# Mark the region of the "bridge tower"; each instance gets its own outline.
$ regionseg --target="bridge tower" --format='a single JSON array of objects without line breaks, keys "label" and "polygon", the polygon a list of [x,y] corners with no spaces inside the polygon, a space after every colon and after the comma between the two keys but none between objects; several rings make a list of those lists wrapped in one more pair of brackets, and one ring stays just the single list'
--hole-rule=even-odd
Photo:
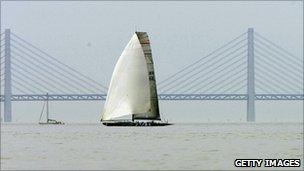
[{"label": "bridge tower", "polygon": [[247,88],[247,122],[254,122],[255,120],[255,83],[254,60],[254,30],[253,28],[249,28],[247,32],[248,47],[247,48]]},{"label": "bridge tower", "polygon": [[11,77],[11,60],[10,41],[10,29],[5,29],[5,59],[4,82],[5,82],[4,87],[4,122],[11,122],[12,120],[12,107],[11,98],[12,94]]}]

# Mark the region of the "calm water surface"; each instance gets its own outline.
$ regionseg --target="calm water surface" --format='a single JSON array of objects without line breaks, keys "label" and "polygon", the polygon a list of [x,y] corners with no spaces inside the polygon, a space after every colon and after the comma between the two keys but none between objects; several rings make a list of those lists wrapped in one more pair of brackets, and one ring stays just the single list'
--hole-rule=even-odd
[{"label": "calm water surface", "polygon": [[100,124],[77,124],[55,125],[21,124],[1,124],[1,169],[236,169],[233,164],[235,158],[301,158],[303,167],[303,123],[256,123],[252,124],[242,123],[203,123],[201,124],[176,124],[172,126],[162,127],[106,127]]}]

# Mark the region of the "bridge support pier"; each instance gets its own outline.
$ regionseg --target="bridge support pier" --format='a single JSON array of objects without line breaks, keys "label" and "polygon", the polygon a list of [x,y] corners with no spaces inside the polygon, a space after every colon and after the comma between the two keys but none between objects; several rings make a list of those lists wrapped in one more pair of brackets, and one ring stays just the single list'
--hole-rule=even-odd
[{"label": "bridge support pier", "polygon": [[11,60],[10,41],[10,29],[6,29],[5,32],[5,60],[4,81],[5,81],[4,88],[4,122],[11,122],[12,120],[12,107],[11,98],[12,94],[11,77]]},{"label": "bridge support pier", "polygon": [[255,85],[254,80],[255,82],[254,73],[254,30],[253,28],[249,28],[247,34],[248,45],[247,50],[247,70],[248,68],[247,75],[247,122],[254,122],[255,120]]}]

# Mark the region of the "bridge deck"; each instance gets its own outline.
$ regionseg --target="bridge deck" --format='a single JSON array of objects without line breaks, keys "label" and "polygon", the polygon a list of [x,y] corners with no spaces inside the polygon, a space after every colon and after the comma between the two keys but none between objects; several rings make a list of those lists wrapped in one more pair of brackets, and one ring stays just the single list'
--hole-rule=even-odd
[{"label": "bridge deck", "polygon": [[[159,100],[247,100],[247,95],[245,94],[160,94],[159,96]],[[49,94],[48,97],[50,101],[87,101],[106,100],[106,94]],[[256,94],[255,96],[255,100],[304,100],[304,94]],[[23,95],[19,94],[21,95],[12,95],[11,100],[14,101],[42,101],[47,99],[46,95],[37,94],[27,95]],[[3,102],[5,97],[1,95],[0,99],[2,103]]]}]

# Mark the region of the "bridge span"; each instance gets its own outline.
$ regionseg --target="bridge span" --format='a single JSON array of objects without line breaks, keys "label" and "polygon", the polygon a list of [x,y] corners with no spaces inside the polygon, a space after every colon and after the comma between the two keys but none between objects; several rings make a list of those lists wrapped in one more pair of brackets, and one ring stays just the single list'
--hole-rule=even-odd
[{"label": "bridge span", "polygon": [[[157,88],[160,100],[169,100],[173,101],[182,100],[247,100],[247,121],[251,122],[255,121],[255,100],[304,100],[303,89],[303,56],[299,58],[255,31],[250,27],[247,31],[235,37],[230,41],[208,54],[200,58],[188,65],[158,83]],[[101,84],[101,80],[97,81],[85,75],[73,68],[65,64],[18,35],[7,29],[1,35],[1,73],[1,92],[0,101],[4,103],[4,122],[11,122],[12,118],[12,101],[43,101],[47,99],[54,101],[87,101],[106,100],[107,87]]]},{"label": "bridge span", "polygon": [[[21,95],[12,95],[11,97],[11,101],[44,101],[48,99],[50,101],[105,101],[107,95],[105,94],[59,94],[43,95],[45,94],[40,95],[36,94],[30,95],[25,95],[19,94]],[[247,100],[247,94],[161,94],[158,96],[159,100],[215,100]],[[300,94],[255,94],[255,100],[304,100],[304,96]],[[4,102],[4,95],[1,95],[1,102]]]}]

